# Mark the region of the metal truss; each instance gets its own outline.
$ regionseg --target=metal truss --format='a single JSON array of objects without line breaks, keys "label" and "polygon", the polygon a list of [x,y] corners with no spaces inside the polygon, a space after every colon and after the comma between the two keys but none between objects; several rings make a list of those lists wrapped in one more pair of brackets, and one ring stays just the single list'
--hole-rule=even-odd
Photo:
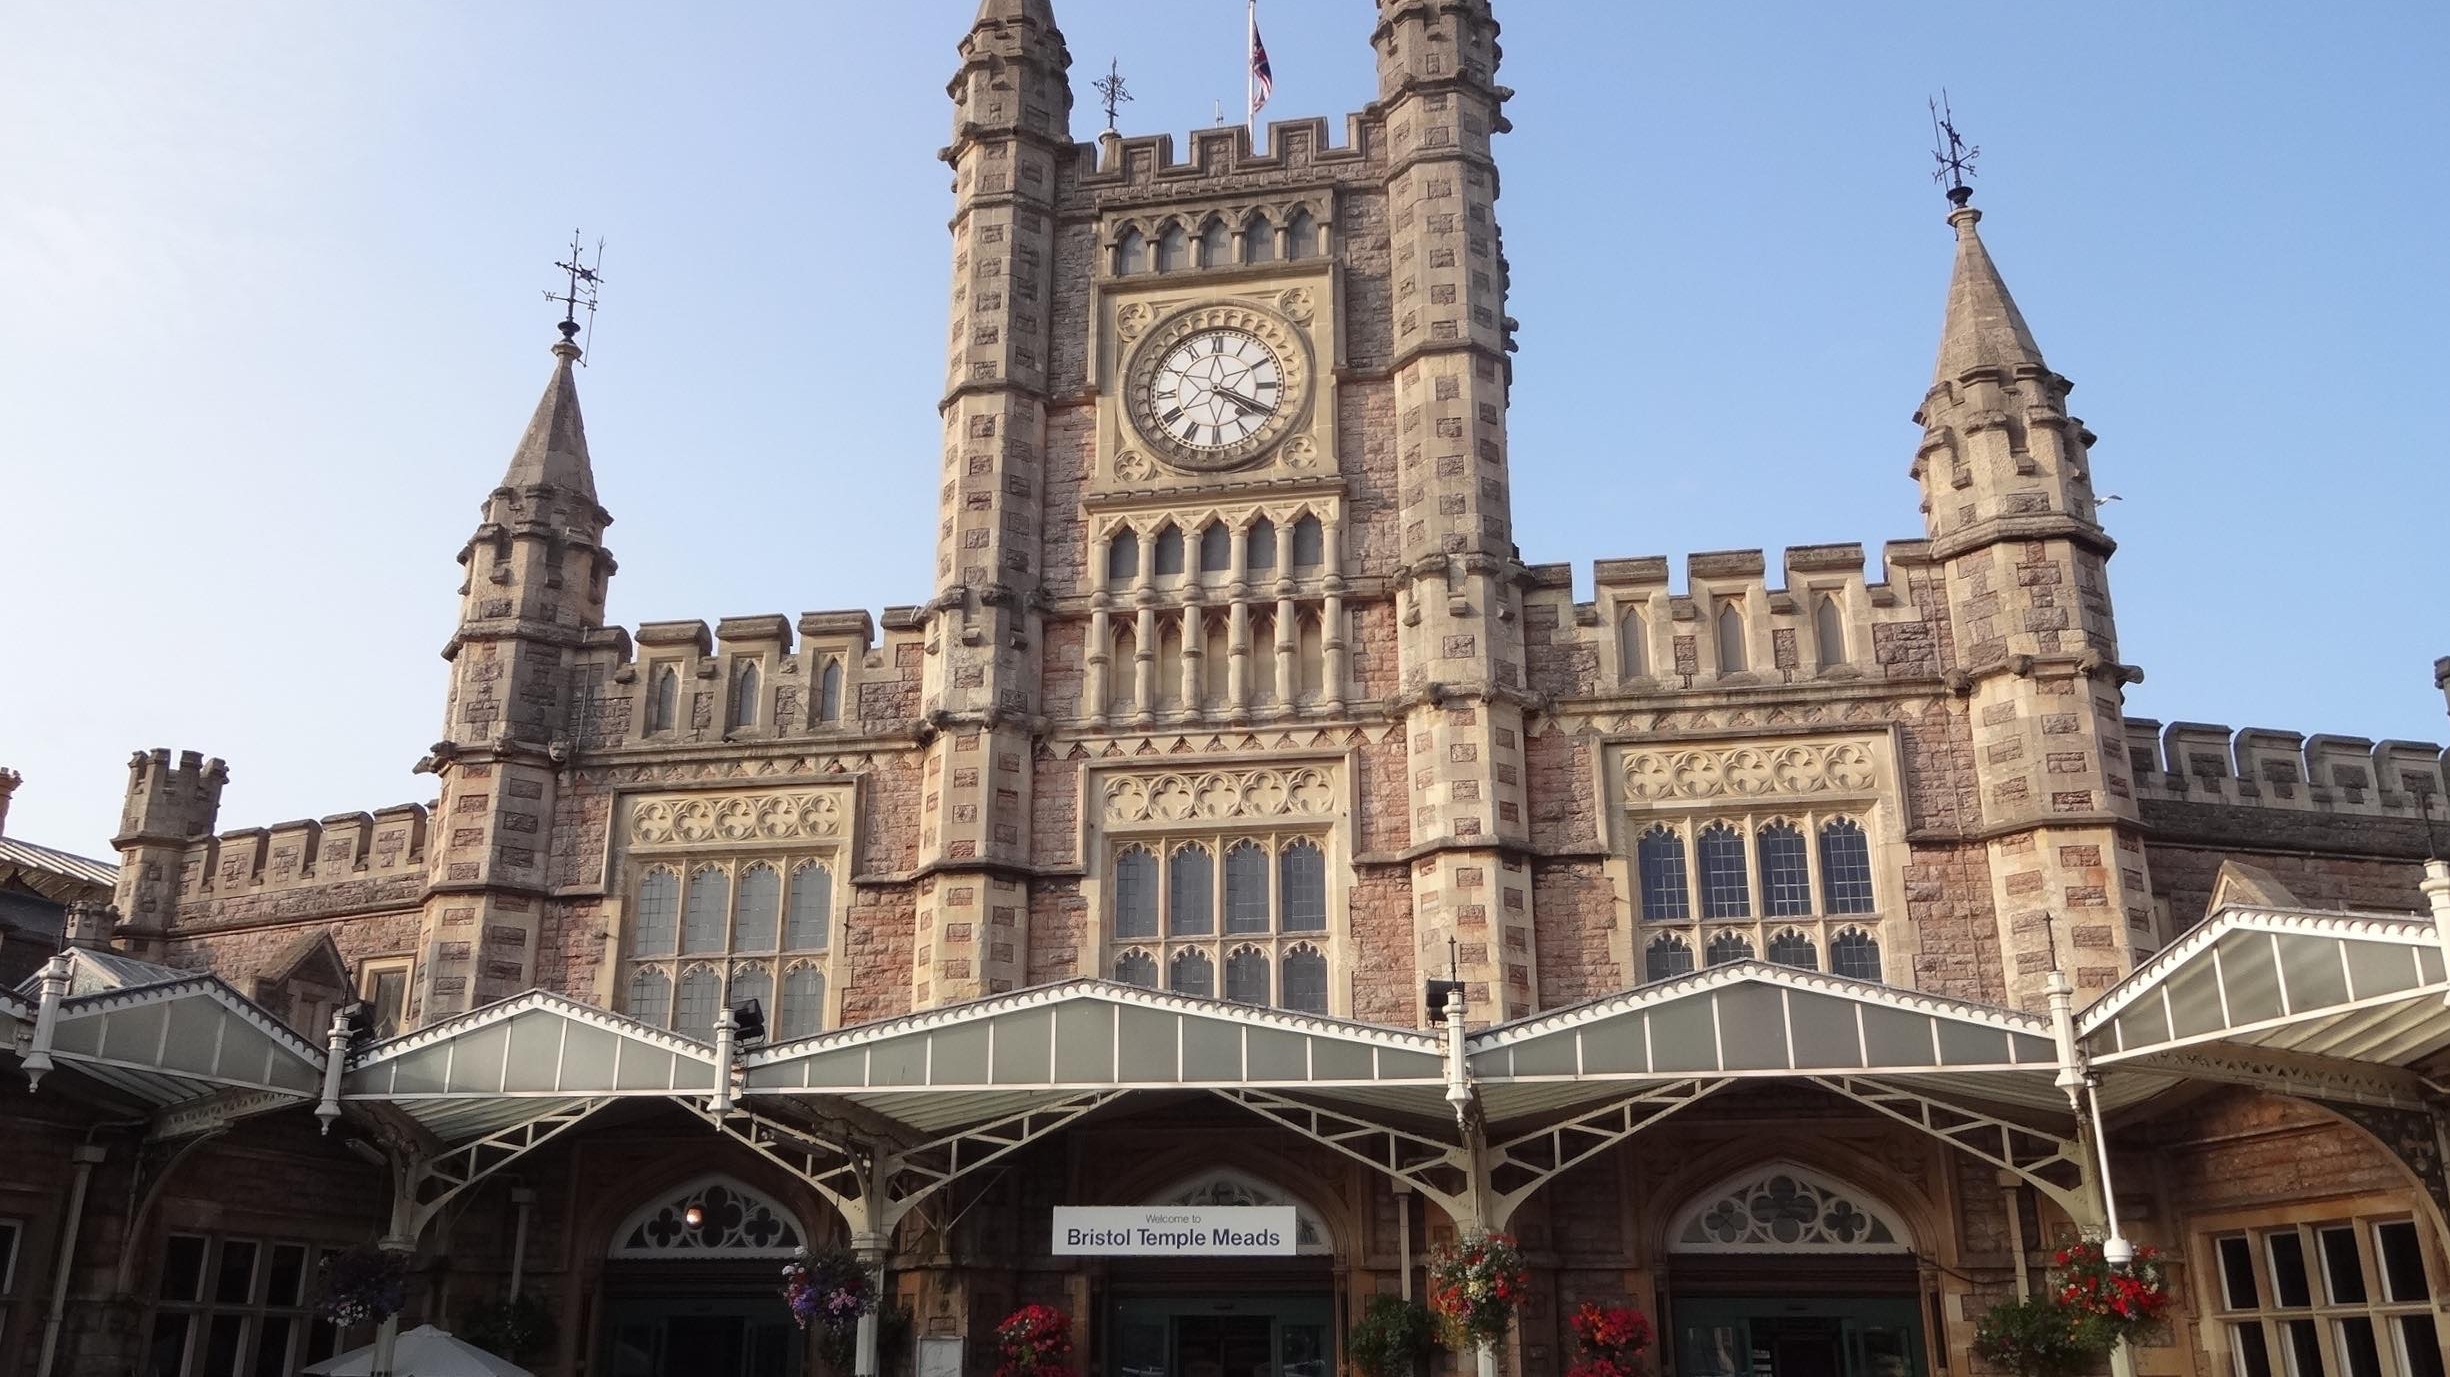
[{"label": "metal truss", "polygon": [[569,1104],[431,1156],[413,1158],[401,1164],[402,1179],[395,1202],[395,1235],[412,1241],[421,1237],[427,1225],[461,1192],[548,1143],[607,1104],[611,1098],[592,1098]]},{"label": "metal truss", "polygon": [[1458,1220],[1471,1217],[1472,1155],[1468,1148],[1277,1094],[1271,1091],[1220,1087],[1213,1092],[1309,1139],[1412,1187]]},{"label": "metal truss", "polygon": [[931,1140],[879,1152],[870,1145],[839,1141],[738,1105],[722,1112],[695,1098],[674,1097],[720,1131],[783,1168],[831,1203],[858,1233],[890,1234],[907,1214],[939,1190],[1067,1126],[1126,1092],[1110,1090],[1082,1094],[955,1131]]},{"label": "metal truss", "polygon": [[1502,1229],[1517,1208],[1537,1190],[1570,1169],[1619,1144],[1731,1083],[1731,1077],[1707,1081],[1693,1080],[1654,1085],[1602,1107],[1492,1145],[1489,1150],[1489,1174],[1494,1204],[1488,1226]]},{"label": "metal truss", "polygon": [[240,1119],[310,1102],[311,1097],[288,1091],[233,1089],[160,1109],[153,1114],[147,1127],[147,1139],[156,1141],[222,1129]]},{"label": "metal truss", "polygon": [[2150,1059],[2105,1065],[2102,1070],[2133,1070],[2144,1074],[2162,1072],[2194,1078],[2240,1084],[2297,1097],[2422,1112],[2430,1109],[2424,1081],[2413,1073],[2395,1067],[2326,1056],[2228,1044],[2210,1044],[2154,1055]]},{"label": "metal truss", "polygon": [[1970,1110],[1915,1091],[1870,1078],[1849,1076],[1811,1076],[1811,1082],[1886,1116],[1913,1127],[1975,1157],[2027,1180],[2079,1221],[2095,1219],[2100,1209],[2085,1188],[2084,1149],[2079,1141],[2060,1138],[2021,1123]]}]

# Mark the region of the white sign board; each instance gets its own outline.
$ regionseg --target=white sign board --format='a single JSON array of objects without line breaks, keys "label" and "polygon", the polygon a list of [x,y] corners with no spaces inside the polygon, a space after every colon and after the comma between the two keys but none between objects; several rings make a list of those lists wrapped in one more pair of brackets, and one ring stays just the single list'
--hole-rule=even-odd
[{"label": "white sign board", "polygon": [[964,1357],[964,1338],[958,1335],[923,1335],[918,1340],[917,1377],[962,1377]]},{"label": "white sign board", "polygon": [[1185,1206],[1059,1207],[1054,1207],[1052,1251],[1057,1256],[1291,1256],[1296,1254],[1296,1212],[1293,1206],[1204,1207]]}]

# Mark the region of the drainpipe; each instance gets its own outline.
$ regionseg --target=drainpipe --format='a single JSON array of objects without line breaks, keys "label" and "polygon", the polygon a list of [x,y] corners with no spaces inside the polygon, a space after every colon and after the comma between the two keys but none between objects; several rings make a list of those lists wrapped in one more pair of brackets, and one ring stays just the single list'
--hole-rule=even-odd
[{"label": "drainpipe", "polygon": [[510,1194],[516,1213],[513,1248],[509,1278],[509,1291],[512,1299],[518,1298],[522,1291],[524,1259],[531,1209],[537,1198],[536,1190],[524,1186],[512,1188]]},{"label": "drainpipe", "polygon": [[91,1141],[90,1131],[87,1141],[73,1148],[74,1175],[43,1333],[35,1377],[50,1377],[62,1328],[84,1208],[93,1168],[105,1159],[105,1149]]},{"label": "drainpipe", "polygon": [[1409,1303],[1413,1297],[1411,1235],[1410,1224],[1411,1200],[1414,1190],[1409,1182],[1397,1178],[1392,1185],[1398,1212],[1398,1227],[1401,1299]]},{"label": "drainpipe", "polygon": [[66,997],[71,983],[73,968],[72,957],[64,950],[50,958],[44,967],[36,1021],[29,1049],[22,1059],[21,1067],[27,1078],[29,1092],[37,1090],[41,1079],[55,1066],[50,1052],[53,1045],[61,1004]]}]

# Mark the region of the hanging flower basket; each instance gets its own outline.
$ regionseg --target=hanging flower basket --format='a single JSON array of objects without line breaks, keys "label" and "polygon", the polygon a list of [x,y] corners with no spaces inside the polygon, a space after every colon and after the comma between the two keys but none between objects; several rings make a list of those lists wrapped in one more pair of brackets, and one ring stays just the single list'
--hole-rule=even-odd
[{"label": "hanging flower basket", "polygon": [[1062,1311],[1048,1305],[1032,1303],[1021,1308],[998,1325],[995,1332],[998,1356],[997,1377],[1048,1377],[1069,1371],[1073,1352],[1071,1319]]},{"label": "hanging flower basket", "polygon": [[1503,1234],[1486,1234],[1437,1245],[1427,1257],[1430,1307],[1440,1322],[1442,1342],[1458,1353],[1502,1341],[1511,1323],[1518,1303],[1528,1290],[1528,1272],[1512,1236]]},{"label": "hanging flower basket", "polygon": [[405,1304],[406,1285],[411,1266],[410,1253],[362,1243],[348,1249],[326,1253],[319,1264],[316,1308],[322,1316],[341,1328],[380,1323],[399,1313]]},{"label": "hanging flower basket", "polygon": [[838,1248],[812,1253],[804,1250],[783,1267],[781,1293],[799,1327],[811,1333],[812,1342],[830,1367],[846,1367],[854,1353],[859,1319],[877,1308],[877,1298],[871,1273],[850,1251]]},{"label": "hanging flower basket", "polygon": [[1639,1356],[1652,1342],[1654,1335],[1650,1322],[1642,1313],[1628,1305],[1601,1305],[1586,1300],[1569,1320],[1578,1342],[1578,1354],[1566,1371],[1566,1377],[1637,1377]]},{"label": "hanging flower basket", "polygon": [[2073,1377],[2094,1367],[2108,1351],[2078,1331],[2078,1317],[2052,1295],[2038,1295],[2005,1301],[1991,1307],[1978,1322],[1972,1346],[1974,1353],[1988,1364],[2020,1377]]},{"label": "hanging flower basket", "polygon": [[2136,1247],[2133,1259],[2122,1266],[2109,1263],[2099,1242],[2081,1242],[2053,1255],[2058,1281],[2057,1301],[2072,1313],[2079,1332],[2105,1352],[2121,1341],[2139,1341],[2160,1331],[2172,1301],[2162,1254],[2153,1247]]}]

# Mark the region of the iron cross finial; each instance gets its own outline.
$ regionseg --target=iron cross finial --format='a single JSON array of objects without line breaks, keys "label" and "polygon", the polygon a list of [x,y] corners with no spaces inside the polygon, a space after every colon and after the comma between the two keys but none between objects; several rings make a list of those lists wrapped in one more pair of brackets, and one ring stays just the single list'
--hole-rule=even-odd
[{"label": "iron cross finial", "polygon": [[1119,58],[1110,61],[1110,73],[1092,82],[1092,87],[1102,96],[1107,132],[1116,132],[1119,106],[1134,100],[1119,70]]},{"label": "iron cross finial", "polygon": [[1929,102],[1934,129],[1933,155],[1938,166],[1933,175],[1935,180],[1944,184],[1948,198],[1954,205],[1962,207],[1971,199],[1972,191],[1966,182],[1975,175],[1974,163],[1981,150],[1965,143],[1954,126],[1947,94],[1944,88],[1938,98]]},{"label": "iron cross finial", "polygon": [[583,308],[587,314],[587,327],[590,341],[601,281],[600,271],[604,242],[600,237],[595,247],[593,264],[588,262],[581,233],[575,229],[567,261],[557,261],[554,266],[566,275],[565,290],[557,293],[548,289],[544,293],[545,299],[562,304],[564,317],[557,327],[565,342],[575,343],[581,331],[577,313]]}]

